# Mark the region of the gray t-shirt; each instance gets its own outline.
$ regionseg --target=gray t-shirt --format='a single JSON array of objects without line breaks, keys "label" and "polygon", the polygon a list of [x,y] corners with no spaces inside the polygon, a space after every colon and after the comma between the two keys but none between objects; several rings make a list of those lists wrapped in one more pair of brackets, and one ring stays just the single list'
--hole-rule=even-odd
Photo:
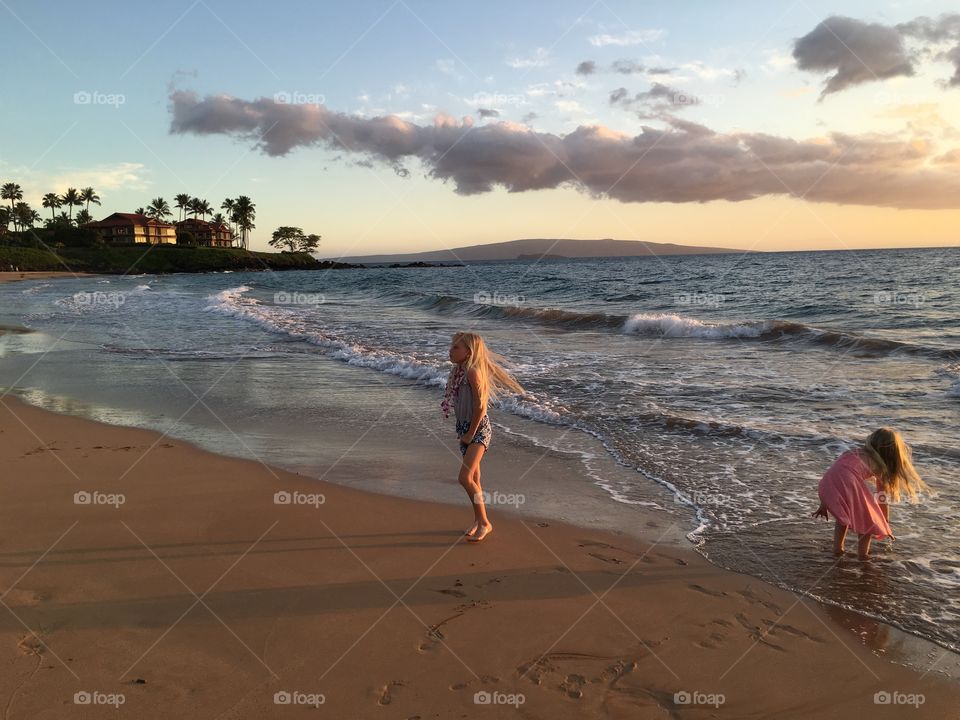
[{"label": "gray t-shirt", "polygon": [[456,421],[460,423],[465,421],[472,422],[474,409],[472,389],[469,381],[465,375],[458,389],[455,402],[455,407]]}]

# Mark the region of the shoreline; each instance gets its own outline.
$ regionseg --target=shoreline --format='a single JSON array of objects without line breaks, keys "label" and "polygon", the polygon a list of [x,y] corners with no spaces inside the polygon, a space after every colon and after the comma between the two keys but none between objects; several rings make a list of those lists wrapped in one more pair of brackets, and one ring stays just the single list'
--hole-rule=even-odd
[{"label": "shoreline", "polygon": [[[460,540],[468,508],[377,494],[206,451],[150,430],[120,427],[39,409],[8,395],[0,404],[0,451],[5,467],[0,544],[7,606],[39,639],[8,614],[0,625],[9,671],[0,683],[13,717],[53,717],[78,689],[121,694],[139,717],[165,717],[179,703],[232,717],[283,717],[291,711],[272,702],[275,691],[324,693],[324,710],[361,718],[390,706],[410,716],[514,716],[514,707],[476,708],[474,692],[522,694],[528,717],[648,717],[716,709],[675,704],[675,693],[723,695],[724,711],[788,717],[838,717],[858,710],[895,718],[901,708],[874,704],[874,693],[923,694],[918,717],[944,717],[960,699],[960,686],[935,671],[924,673],[889,660],[941,648],[862,617],[858,631],[850,627],[850,614],[712,564],[690,548],[549,521],[539,522],[497,510],[494,534],[476,547]],[[126,496],[118,507],[74,505],[78,489]],[[273,504],[273,492],[323,493],[317,507]],[[372,471],[361,463],[332,471],[347,475]],[[944,649],[941,665],[950,666],[957,658]]]},{"label": "shoreline", "polygon": [[0,283],[13,282],[27,280],[48,279],[65,278],[88,277],[100,274],[98,273],[79,272],[67,271],[0,271]]}]

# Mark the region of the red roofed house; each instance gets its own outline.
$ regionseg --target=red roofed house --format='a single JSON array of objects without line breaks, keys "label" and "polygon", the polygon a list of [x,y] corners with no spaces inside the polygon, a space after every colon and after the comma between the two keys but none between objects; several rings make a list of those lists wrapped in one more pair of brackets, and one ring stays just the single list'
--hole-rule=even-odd
[{"label": "red roofed house", "polygon": [[176,223],[177,234],[181,234],[185,231],[191,233],[197,245],[211,247],[230,247],[233,241],[233,237],[229,227],[222,223],[215,223],[193,218],[189,218]]},{"label": "red roofed house", "polygon": [[100,221],[86,223],[82,227],[96,230],[106,242],[114,244],[176,244],[175,225],[139,214],[133,213],[114,213]]}]

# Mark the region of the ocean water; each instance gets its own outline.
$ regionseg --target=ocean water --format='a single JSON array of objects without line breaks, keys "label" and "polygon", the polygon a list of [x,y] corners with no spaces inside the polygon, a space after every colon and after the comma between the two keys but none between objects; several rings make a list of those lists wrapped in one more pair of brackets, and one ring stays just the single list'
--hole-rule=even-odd
[{"label": "ocean water", "polygon": [[[372,403],[392,386],[430,403],[439,401],[449,364],[445,358],[451,334],[460,328],[478,332],[511,362],[528,395],[500,402],[495,425],[536,438],[539,429],[572,445],[588,437],[620,471],[606,476],[593,465],[583,479],[604,489],[612,503],[658,508],[684,524],[696,549],[719,564],[899,626],[958,651],[960,642],[960,248],[668,257],[502,263],[461,267],[82,278],[0,285],[0,322],[37,331],[0,337],[0,382],[34,403],[70,410],[70,397],[95,398],[113,421],[164,429],[181,411],[169,400],[172,367],[182,383],[270,445],[296,453],[289,415],[326,404]],[[917,467],[934,492],[918,504],[893,506],[891,519],[897,541],[875,544],[870,563],[831,557],[832,523],[812,520],[818,479],[836,457],[884,424],[898,428],[912,446]],[[235,439],[213,419],[190,432],[216,450],[244,454]],[[334,393],[309,375],[340,366],[352,369],[349,392]]]}]

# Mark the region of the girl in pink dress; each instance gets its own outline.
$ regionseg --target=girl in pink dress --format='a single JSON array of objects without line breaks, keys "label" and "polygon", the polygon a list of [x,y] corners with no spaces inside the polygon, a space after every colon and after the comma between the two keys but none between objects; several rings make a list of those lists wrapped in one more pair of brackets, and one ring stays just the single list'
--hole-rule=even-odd
[{"label": "girl in pink dress", "polygon": [[[861,448],[844,452],[825,473],[819,483],[818,492],[821,504],[812,516],[828,519],[831,514],[836,520],[834,535],[834,554],[843,555],[844,541],[849,527],[858,533],[858,558],[867,559],[872,538],[894,537],[889,523],[889,504],[898,502],[905,493],[913,502],[919,492],[928,489],[913,467],[911,451],[898,432],[890,428],[881,428],[872,433]],[[871,479],[876,488],[876,498],[868,484]]]}]

